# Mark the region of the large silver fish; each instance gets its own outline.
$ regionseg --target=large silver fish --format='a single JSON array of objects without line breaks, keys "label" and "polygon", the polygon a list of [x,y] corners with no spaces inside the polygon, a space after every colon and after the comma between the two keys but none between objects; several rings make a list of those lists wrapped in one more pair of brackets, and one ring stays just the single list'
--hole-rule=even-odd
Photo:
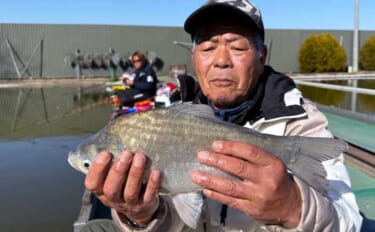
[{"label": "large silver fish", "polygon": [[[200,186],[194,184],[190,181],[189,174],[190,170],[202,170],[212,174],[229,178],[237,178],[214,168],[200,164],[196,159],[196,155],[199,150],[210,150],[214,140],[224,140],[241,141],[253,144],[270,152],[280,158],[286,164],[289,171],[326,196],[328,184],[326,178],[326,173],[321,162],[338,156],[347,149],[347,145],[343,142],[335,139],[325,138],[312,138],[296,136],[277,136],[262,134],[253,130],[225,122],[215,117],[210,107],[205,105],[181,104],[170,108],[153,110],[122,116],[110,122],[100,131],[85,141],[75,150],[70,152],[68,160],[72,167],[86,174],[91,163],[101,150],[107,150],[116,155],[125,150],[144,153],[148,158],[148,169],[159,169],[164,173],[160,191],[168,194],[191,193],[201,190]],[[201,205],[199,194],[190,196],[196,202],[190,205]]]}]

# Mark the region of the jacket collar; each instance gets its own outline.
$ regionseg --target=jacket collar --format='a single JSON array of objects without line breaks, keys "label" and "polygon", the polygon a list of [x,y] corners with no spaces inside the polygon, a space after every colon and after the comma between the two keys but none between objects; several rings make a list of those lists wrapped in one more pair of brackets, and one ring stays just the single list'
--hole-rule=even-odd
[{"label": "jacket collar", "polygon": [[[303,100],[302,96],[294,95],[293,105],[286,101],[286,95],[296,89],[296,86],[292,79],[283,74],[275,71],[269,66],[266,66],[258,84],[256,93],[252,95],[248,105],[240,112],[236,112],[236,117],[233,122],[240,125],[243,125],[248,122],[252,124],[262,118],[268,121],[273,121],[282,118],[298,118],[306,116],[305,111],[301,105],[303,104]],[[199,91],[193,103],[206,104],[210,103],[200,90]]]}]

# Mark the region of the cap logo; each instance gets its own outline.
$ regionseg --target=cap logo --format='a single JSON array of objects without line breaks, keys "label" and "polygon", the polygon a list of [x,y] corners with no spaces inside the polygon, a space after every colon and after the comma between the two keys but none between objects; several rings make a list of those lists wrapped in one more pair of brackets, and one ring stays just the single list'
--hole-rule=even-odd
[{"label": "cap logo", "polygon": [[209,22],[202,16],[209,14],[213,16],[213,20],[218,20],[221,16],[220,14],[226,13],[222,11],[228,11],[228,17],[232,17],[237,20],[242,20],[249,26],[258,31],[261,38],[264,43],[265,32],[261,14],[259,9],[249,0],[207,0],[207,2],[191,14],[186,20],[184,26],[185,31],[193,36],[197,31],[198,27],[203,24]]},{"label": "cap logo", "polygon": [[243,11],[243,12],[250,13],[253,15],[257,16],[257,21],[261,17],[260,14],[259,10],[251,3],[245,0],[214,0],[210,2],[223,3],[225,3],[230,5],[235,6],[239,9]]}]

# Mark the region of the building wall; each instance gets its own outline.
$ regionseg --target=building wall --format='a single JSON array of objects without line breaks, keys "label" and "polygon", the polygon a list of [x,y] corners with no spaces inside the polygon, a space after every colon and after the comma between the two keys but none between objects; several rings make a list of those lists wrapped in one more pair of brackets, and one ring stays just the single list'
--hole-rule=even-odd
[{"label": "building wall", "polygon": [[[69,54],[73,54],[78,47],[83,54],[88,53],[107,54],[110,46],[124,58],[136,50],[155,52],[164,63],[164,68],[160,70],[159,75],[167,75],[171,64],[186,64],[192,73],[192,67],[189,50],[175,44],[174,41],[190,43],[190,37],[179,27],[124,26],[98,25],[57,25],[35,24],[0,24],[0,78],[5,79],[19,78],[7,44],[11,44],[19,72],[29,63],[27,71],[21,77],[26,78],[31,76],[35,78],[44,77],[72,77],[76,75],[74,69],[66,62]],[[309,35],[321,33],[331,33],[342,43],[347,53],[349,65],[351,65],[352,55],[352,31],[328,31],[306,30],[267,30],[265,43],[269,48],[268,64],[283,72],[298,72],[298,51],[300,46]],[[89,76],[110,76],[110,71],[101,69],[97,70],[85,69],[82,75]],[[360,31],[360,46],[375,32]],[[117,69],[117,76],[121,73],[122,69]]]},{"label": "building wall", "polygon": [[[78,47],[83,54],[88,53],[94,53],[103,54],[108,53],[109,47],[112,47],[116,52],[125,57],[136,50],[147,51],[154,51],[164,62],[164,67],[160,73],[167,73],[169,69],[168,65],[175,63],[186,63],[190,57],[187,50],[175,45],[172,41],[189,41],[189,37],[184,32],[182,28],[164,27],[148,27],[89,25],[44,25],[10,24],[0,24],[0,78],[18,78],[7,44],[7,38],[25,65],[31,57],[33,50],[37,47],[41,40],[43,40],[43,57],[39,47],[31,60],[30,65],[28,69],[33,77],[40,77],[41,69],[41,56],[42,58],[42,77],[64,77],[75,76],[74,69],[63,61],[69,54],[73,54]],[[83,70],[84,76],[109,76],[109,70]],[[22,70],[22,65],[16,57],[17,65]],[[22,77],[28,77],[27,73]]]}]

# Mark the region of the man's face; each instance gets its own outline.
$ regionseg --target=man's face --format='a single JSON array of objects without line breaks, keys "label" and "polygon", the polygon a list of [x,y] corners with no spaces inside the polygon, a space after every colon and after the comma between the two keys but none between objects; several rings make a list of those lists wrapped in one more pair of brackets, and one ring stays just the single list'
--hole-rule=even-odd
[{"label": "man's face", "polygon": [[242,26],[227,25],[221,24],[210,24],[198,30],[196,44],[192,52],[192,56],[198,81],[203,92],[212,102],[215,107],[220,108],[226,108],[236,106],[246,99],[254,88],[260,77],[263,71],[266,54],[267,52],[265,46],[260,53],[256,50],[255,46],[249,38],[252,32],[248,29]]}]

